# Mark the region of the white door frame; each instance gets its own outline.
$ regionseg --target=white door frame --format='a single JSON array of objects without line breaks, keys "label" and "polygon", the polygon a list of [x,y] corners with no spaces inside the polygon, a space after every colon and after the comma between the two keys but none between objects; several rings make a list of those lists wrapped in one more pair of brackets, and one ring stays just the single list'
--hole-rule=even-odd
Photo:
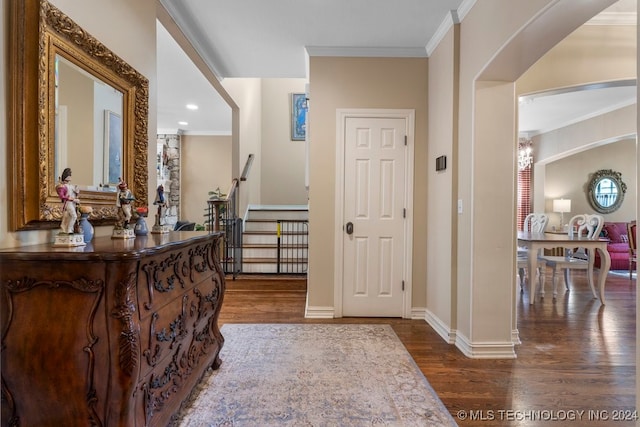
[{"label": "white door frame", "polygon": [[334,318],[342,317],[343,309],[343,285],[344,253],[343,249],[344,219],[343,215],[344,185],[344,160],[346,122],[348,118],[396,118],[405,119],[407,140],[407,159],[405,180],[406,212],[406,219],[404,228],[405,240],[403,274],[405,285],[403,296],[403,318],[411,318],[412,308],[412,289],[413,201],[414,155],[415,110],[411,109],[336,109],[336,161],[335,194],[334,267]]}]

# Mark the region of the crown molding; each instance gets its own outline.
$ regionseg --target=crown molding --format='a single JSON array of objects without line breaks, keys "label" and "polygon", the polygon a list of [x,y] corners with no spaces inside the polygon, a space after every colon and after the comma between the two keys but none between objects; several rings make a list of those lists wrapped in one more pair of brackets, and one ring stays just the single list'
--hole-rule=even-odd
[{"label": "crown molding", "polygon": [[187,136],[232,136],[232,132],[230,131],[196,131],[198,130],[192,131],[186,131],[182,130],[182,135]]},{"label": "crown molding", "polygon": [[200,131],[196,130],[192,131],[176,128],[161,128],[155,133],[158,135],[170,135],[193,136],[232,136],[232,132],[224,130],[225,131]]},{"label": "crown molding", "polygon": [[198,40],[207,40],[206,36],[199,29],[198,23],[189,15],[186,9],[181,2],[175,2],[168,0],[159,0],[159,7],[161,6],[173,21],[184,36],[191,44],[194,50],[198,53],[214,75],[219,81],[223,80],[225,76],[229,75],[226,69],[220,67],[215,64],[215,58],[211,60],[215,55],[212,55],[209,49]]},{"label": "crown molding", "polygon": [[477,1],[478,0],[464,0],[461,4],[456,11],[459,19],[459,23],[463,21],[463,20],[469,12],[473,7]]},{"label": "crown molding", "polygon": [[478,0],[464,0],[457,10],[451,10],[450,13],[445,16],[442,22],[434,34],[425,47],[428,57],[430,56],[453,26],[453,25],[461,23],[464,18],[468,13],[476,2]]},{"label": "crown molding", "polygon": [[331,56],[340,57],[426,57],[427,55],[425,48],[409,47],[344,47],[322,46],[306,46],[305,50],[310,57],[314,56],[327,57]]},{"label": "crown molding", "polygon": [[156,131],[156,135],[182,135],[182,130],[177,128],[161,128]]},{"label": "crown molding", "polygon": [[430,57],[433,52],[437,47],[446,35],[451,28],[456,24],[460,23],[456,10],[451,10],[449,14],[447,14],[438,28],[432,37],[427,44],[426,47],[427,56]]}]

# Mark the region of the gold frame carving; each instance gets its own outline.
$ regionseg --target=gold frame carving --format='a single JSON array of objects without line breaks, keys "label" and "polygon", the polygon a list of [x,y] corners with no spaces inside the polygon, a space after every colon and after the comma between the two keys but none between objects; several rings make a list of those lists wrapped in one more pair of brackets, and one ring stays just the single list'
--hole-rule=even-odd
[{"label": "gold frame carving", "polygon": [[[11,33],[9,75],[9,141],[11,165],[9,180],[12,193],[10,208],[10,227],[13,231],[57,228],[62,215],[62,205],[55,191],[56,180],[54,176],[55,88],[53,61],[56,55],[60,55],[117,89],[123,93],[123,175],[136,199],[135,206],[148,206],[148,109],[149,87],[148,80],[46,0],[24,0],[10,3]],[[96,225],[112,224],[117,220],[116,192],[82,190],[80,196],[82,203],[94,207],[90,219]]]},{"label": "gold frame carving", "polygon": [[[628,186],[622,180],[622,173],[609,169],[602,169],[591,174],[590,179],[587,185],[587,198],[592,208],[597,212],[603,214],[607,214],[617,211],[621,206]],[[611,180],[617,188],[617,199],[609,206],[604,206],[599,202],[596,194],[596,190],[600,182],[605,178]]]}]

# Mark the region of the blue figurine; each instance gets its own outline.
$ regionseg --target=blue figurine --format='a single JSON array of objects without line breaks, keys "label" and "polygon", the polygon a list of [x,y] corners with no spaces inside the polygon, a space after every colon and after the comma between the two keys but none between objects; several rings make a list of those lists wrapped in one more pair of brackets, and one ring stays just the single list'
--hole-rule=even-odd
[{"label": "blue figurine", "polygon": [[158,210],[156,216],[155,225],[160,227],[164,215],[163,212],[163,208],[166,208],[168,205],[165,198],[164,193],[164,188],[161,183],[157,188],[156,197],[153,205],[158,205]]}]

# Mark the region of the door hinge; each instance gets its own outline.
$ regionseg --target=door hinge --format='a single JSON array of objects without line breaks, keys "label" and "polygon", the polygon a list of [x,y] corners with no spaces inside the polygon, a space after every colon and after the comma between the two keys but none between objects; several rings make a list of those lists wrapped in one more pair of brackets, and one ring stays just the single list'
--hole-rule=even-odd
[{"label": "door hinge", "polygon": [[403,208],[403,218],[406,218],[406,208]]},{"label": "door hinge", "polygon": [[406,134],[404,137],[404,145],[407,146],[408,144],[408,138]]},{"label": "door hinge", "polygon": [[405,289],[405,282],[406,281],[402,280],[402,291],[406,290]]}]

